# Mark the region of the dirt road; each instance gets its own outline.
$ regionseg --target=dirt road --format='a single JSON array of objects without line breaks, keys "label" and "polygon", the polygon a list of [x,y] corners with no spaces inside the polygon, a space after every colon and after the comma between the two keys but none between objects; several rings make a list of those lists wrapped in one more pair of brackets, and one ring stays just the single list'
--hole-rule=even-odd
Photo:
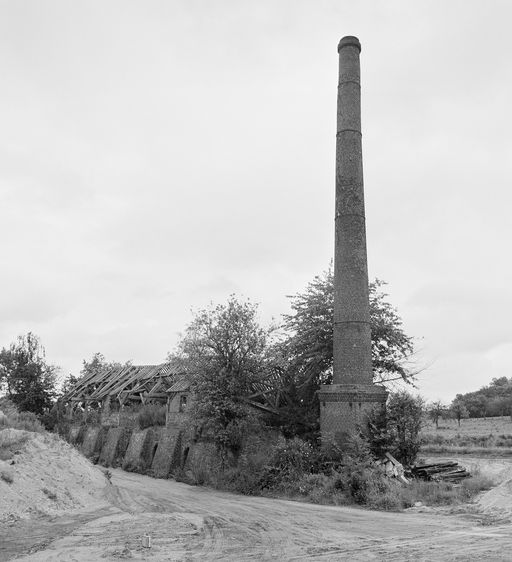
[{"label": "dirt road", "polygon": [[[512,527],[507,521],[493,522],[481,515],[446,515],[418,513],[387,513],[234,495],[186,485],[169,480],[159,480],[114,469],[109,494],[110,505],[95,513],[91,512],[54,520],[51,524],[36,521],[32,528],[11,527],[10,541],[3,561],[24,553],[19,559],[26,561],[84,561],[129,559],[162,561],[209,560],[349,560],[353,561],[382,560],[400,561],[443,560],[511,561]],[[146,532],[152,536],[152,549],[144,549],[140,539]],[[32,554],[24,555],[31,546]]]}]

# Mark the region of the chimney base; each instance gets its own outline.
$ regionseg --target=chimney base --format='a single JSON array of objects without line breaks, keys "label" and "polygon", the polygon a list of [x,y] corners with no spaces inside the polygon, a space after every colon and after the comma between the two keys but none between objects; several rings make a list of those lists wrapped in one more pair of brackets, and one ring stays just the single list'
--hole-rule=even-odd
[{"label": "chimney base", "polygon": [[335,442],[342,446],[346,445],[352,436],[359,432],[366,433],[368,416],[376,409],[385,407],[388,394],[384,387],[373,384],[369,385],[361,384],[333,384],[331,385],[322,385],[317,393],[320,404],[320,416],[321,438],[323,445]]}]

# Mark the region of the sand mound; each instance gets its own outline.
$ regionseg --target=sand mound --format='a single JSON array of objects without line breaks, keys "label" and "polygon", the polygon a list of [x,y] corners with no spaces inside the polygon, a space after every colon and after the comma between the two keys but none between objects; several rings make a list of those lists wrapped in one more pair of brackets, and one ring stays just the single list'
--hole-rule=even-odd
[{"label": "sand mound", "polygon": [[105,504],[104,493],[107,481],[103,473],[68,444],[55,435],[46,433],[37,433],[9,428],[0,430],[0,521],[10,519],[38,514],[56,514],[60,512],[89,507],[98,507]]},{"label": "sand mound", "polygon": [[478,506],[486,513],[503,516],[512,514],[512,463],[510,459],[489,459],[481,458],[473,461],[473,465],[470,469],[492,478],[497,485],[493,488],[480,496],[477,501]]},{"label": "sand mound", "polygon": [[483,494],[478,500],[478,504],[485,512],[500,514],[512,514],[512,478],[503,482],[498,486]]}]

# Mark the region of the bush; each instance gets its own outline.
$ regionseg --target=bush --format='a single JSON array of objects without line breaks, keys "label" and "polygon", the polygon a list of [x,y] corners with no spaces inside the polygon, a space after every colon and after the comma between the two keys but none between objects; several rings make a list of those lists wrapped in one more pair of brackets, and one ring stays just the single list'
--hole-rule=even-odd
[{"label": "bush", "polygon": [[440,505],[466,501],[483,489],[488,489],[493,482],[477,475],[462,482],[460,487],[448,483],[413,480],[407,487],[388,477],[375,466],[368,442],[360,437],[354,437],[343,455],[337,446],[317,448],[297,438],[289,440],[281,438],[273,446],[264,447],[264,441],[253,436],[240,456],[237,466],[226,467],[219,453],[213,446],[203,450],[192,458],[186,473],[182,471],[176,478],[192,484],[209,485],[215,488],[250,495],[262,494],[323,504],[345,505],[356,504],[373,509],[393,511],[412,506],[419,501],[428,505]]},{"label": "bush", "polygon": [[137,422],[140,429],[145,429],[149,427],[156,426],[166,426],[166,406],[162,405],[151,404],[149,405],[145,405],[140,411],[137,416]]},{"label": "bush", "polygon": [[313,463],[313,448],[311,444],[298,438],[287,440],[283,438],[273,447],[270,453],[269,465],[278,470],[285,475],[293,475],[305,473],[311,470]]},{"label": "bush", "polygon": [[420,449],[420,433],[424,409],[424,403],[420,396],[415,397],[403,390],[390,395],[386,411],[380,410],[374,412],[369,416],[368,423],[372,450],[378,457],[387,451],[391,452],[396,459],[405,465],[413,464]]}]

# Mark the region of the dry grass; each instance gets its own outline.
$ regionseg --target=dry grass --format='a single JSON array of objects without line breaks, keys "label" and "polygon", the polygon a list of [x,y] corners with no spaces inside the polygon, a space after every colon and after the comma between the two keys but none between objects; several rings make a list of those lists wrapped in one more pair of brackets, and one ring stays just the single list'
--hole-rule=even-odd
[{"label": "dry grass", "polygon": [[3,397],[0,401],[0,409],[4,415],[0,417],[0,429],[11,428],[34,432],[43,433],[45,430],[35,414],[31,412],[18,412],[15,406],[8,400]]},{"label": "dry grass", "polygon": [[401,502],[404,507],[412,507],[417,501],[427,506],[448,505],[463,503],[469,501],[480,492],[490,489],[494,484],[493,480],[485,476],[475,473],[471,477],[461,481],[460,485],[455,485],[445,482],[436,482],[417,480],[413,480],[408,485],[401,488],[399,493]]},{"label": "dry grass", "polygon": [[431,506],[436,505],[444,505],[453,503],[457,496],[457,492],[451,484],[443,482],[431,482],[419,480],[413,480],[408,485],[401,488],[400,493],[400,497],[404,507],[412,507],[415,503],[420,502],[425,505]]},{"label": "dry grass", "polygon": [[0,460],[5,461],[10,460],[20,449],[23,444],[29,440],[29,434],[25,431],[8,428],[0,431]]},{"label": "dry grass", "polygon": [[504,417],[482,418],[474,418],[462,419],[459,427],[457,421],[453,419],[440,420],[438,430],[432,422],[426,422],[421,432],[421,436],[432,435],[440,435],[446,438],[452,438],[458,435],[476,437],[476,436],[501,435],[508,435],[512,437],[512,420],[510,416],[502,416]]},{"label": "dry grass", "polygon": [[503,456],[512,455],[512,419],[508,417],[480,418],[473,418],[461,420],[460,428],[456,420],[441,420],[438,430],[433,423],[427,423],[421,431],[421,453],[425,454],[432,453],[441,453]]}]

